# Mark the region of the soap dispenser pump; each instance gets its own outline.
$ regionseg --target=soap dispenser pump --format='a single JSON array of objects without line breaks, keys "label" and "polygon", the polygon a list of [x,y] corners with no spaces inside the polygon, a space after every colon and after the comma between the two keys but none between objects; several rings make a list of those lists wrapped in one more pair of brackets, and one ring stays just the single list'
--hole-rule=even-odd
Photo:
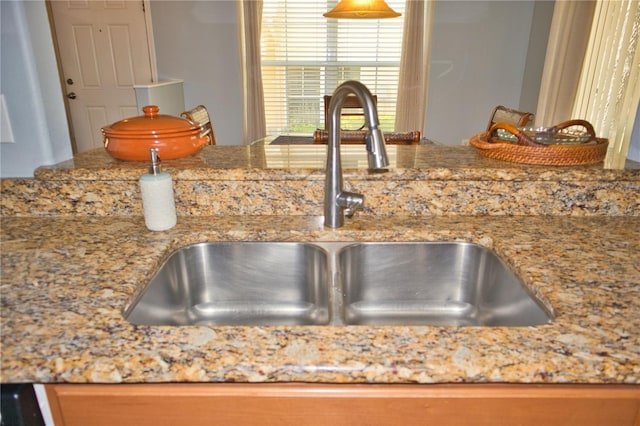
[{"label": "soap dispenser pump", "polygon": [[176,225],[177,219],[172,179],[169,173],[161,171],[160,164],[160,159],[158,155],[158,148],[149,148],[151,162],[148,173],[141,176],[139,181],[141,192],[145,224],[149,230],[156,231],[162,231],[170,229]]}]

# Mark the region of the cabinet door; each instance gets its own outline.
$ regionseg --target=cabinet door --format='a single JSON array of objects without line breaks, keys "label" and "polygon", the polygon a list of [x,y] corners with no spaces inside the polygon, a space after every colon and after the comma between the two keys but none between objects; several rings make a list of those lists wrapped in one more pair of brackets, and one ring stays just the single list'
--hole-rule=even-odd
[{"label": "cabinet door", "polygon": [[56,426],[136,426],[261,425],[329,426],[368,425],[446,425],[495,426],[502,425],[561,426],[640,426],[640,386],[498,385],[331,385],[309,384],[193,384],[81,385],[46,385],[48,396]]}]

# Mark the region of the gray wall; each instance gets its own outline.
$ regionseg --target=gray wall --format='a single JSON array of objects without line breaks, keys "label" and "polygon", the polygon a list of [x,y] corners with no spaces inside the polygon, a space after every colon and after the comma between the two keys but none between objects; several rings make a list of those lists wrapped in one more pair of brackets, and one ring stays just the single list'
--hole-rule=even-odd
[{"label": "gray wall", "polygon": [[206,106],[210,113],[214,127],[217,143],[223,145],[234,145],[241,144],[242,136],[242,85],[241,80],[236,2],[224,0],[208,1],[177,1],[151,0],[151,11],[156,49],[159,80],[175,78],[184,80],[185,107],[189,108],[202,104]]},{"label": "gray wall", "polygon": [[537,0],[535,3],[532,20],[532,24],[525,66],[519,109],[534,112],[536,111],[539,97],[539,90],[541,83],[548,41],[554,9],[554,1],[550,0],[543,1]]},{"label": "gray wall", "polygon": [[30,177],[38,166],[54,164],[72,158],[72,152],[61,87],[59,82],[51,33],[44,1],[14,1],[0,0],[1,28],[1,53],[0,87],[6,103],[7,113],[14,138],[14,143],[0,143],[0,177]]},{"label": "gray wall", "polygon": [[[529,48],[532,27],[539,31],[539,25],[532,26],[536,3],[551,10],[551,14],[537,16],[550,19],[554,3],[526,1],[436,1],[435,8],[430,79],[426,123],[426,136],[434,141],[445,144],[459,144],[485,129],[495,105],[502,105],[535,113],[550,21],[546,22],[547,32],[536,31],[536,39],[531,41],[532,49]],[[533,72],[534,64],[538,68]]]},{"label": "gray wall", "polygon": [[632,133],[627,159],[635,161],[640,163],[640,103],[636,112],[636,116]]}]

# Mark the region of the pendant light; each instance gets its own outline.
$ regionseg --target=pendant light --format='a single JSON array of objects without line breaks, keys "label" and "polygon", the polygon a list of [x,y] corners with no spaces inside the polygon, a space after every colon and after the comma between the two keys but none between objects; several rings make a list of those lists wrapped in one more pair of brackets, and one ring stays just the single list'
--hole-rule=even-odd
[{"label": "pendant light", "polygon": [[332,10],[322,15],[328,18],[347,19],[376,19],[397,17],[401,15],[388,6],[384,0],[341,0]]}]

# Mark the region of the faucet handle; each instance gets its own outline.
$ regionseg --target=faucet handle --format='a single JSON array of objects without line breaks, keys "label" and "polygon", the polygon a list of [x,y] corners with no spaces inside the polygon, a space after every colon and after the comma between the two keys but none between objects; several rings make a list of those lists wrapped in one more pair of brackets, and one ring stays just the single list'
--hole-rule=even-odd
[{"label": "faucet handle", "polygon": [[344,212],[347,217],[351,218],[357,210],[361,209],[364,204],[364,197],[362,194],[345,191],[343,191],[338,194],[336,201],[338,205],[344,209]]}]

